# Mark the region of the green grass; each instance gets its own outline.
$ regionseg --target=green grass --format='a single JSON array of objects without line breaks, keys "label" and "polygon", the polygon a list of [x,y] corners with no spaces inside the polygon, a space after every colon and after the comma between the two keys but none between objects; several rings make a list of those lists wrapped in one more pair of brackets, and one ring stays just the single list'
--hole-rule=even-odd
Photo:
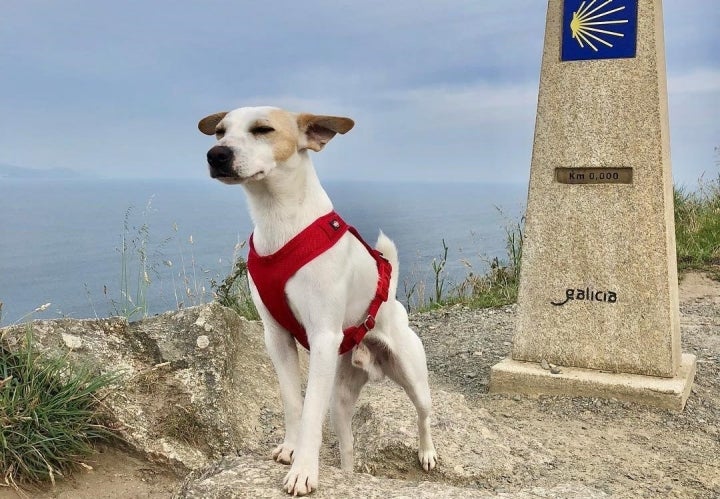
[{"label": "green grass", "polygon": [[75,468],[94,452],[93,442],[109,439],[113,435],[103,421],[99,403],[101,395],[112,386],[117,378],[111,375],[100,375],[84,368],[70,365],[65,358],[45,358],[35,351],[31,332],[29,328],[24,343],[16,348],[10,349],[5,339],[0,339],[0,481],[12,486],[39,483],[62,476]]},{"label": "green grass", "polygon": [[674,191],[675,213],[675,225],[678,266],[680,270],[695,269],[705,270],[720,278],[720,254],[720,172],[715,179],[700,178],[698,190],[690,191],[682,187],[676,187]]}]

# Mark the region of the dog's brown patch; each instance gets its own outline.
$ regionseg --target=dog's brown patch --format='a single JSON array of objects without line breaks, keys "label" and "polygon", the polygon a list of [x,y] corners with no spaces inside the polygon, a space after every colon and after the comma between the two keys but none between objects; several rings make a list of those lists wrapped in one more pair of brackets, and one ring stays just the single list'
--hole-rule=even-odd
[{"label": "dog's brown patch", "polygon": [[290,158],[297,150],[298,146],[298,127],[291,114],[281,110],[273,110],[268,114],[269,122],[261,124],[271,126],[276,131],[272,132],[271,143],[275,160],[280,163],[284,162]]}]

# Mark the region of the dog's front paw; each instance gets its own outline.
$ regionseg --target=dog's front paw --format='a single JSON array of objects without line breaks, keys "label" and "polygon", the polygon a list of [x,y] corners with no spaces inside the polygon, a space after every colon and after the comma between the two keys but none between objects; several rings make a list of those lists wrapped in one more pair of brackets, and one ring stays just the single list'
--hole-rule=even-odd
[{"label": "dog's front paw", "polygon": [[317,464],[313,465],[303,465],[296,460],[284,480],[284,490],[289,494],[296,496],[303,496],[309,494],[318,488],[318,468]]},{"label": "dog's front paw", "polygon": [[284,464],[292,464],[293,460],[294,452],[293,446],[285,442],[279,445],[273,450],[272,455],[273,459],[278,462]]},{"label": "dog's front paw", "polygon": [[437,455],[434,447],[427,449],[420,449],[418,452],[418,458],[422,468],[427,472],[431,471],[436,467],[437,461]]}]

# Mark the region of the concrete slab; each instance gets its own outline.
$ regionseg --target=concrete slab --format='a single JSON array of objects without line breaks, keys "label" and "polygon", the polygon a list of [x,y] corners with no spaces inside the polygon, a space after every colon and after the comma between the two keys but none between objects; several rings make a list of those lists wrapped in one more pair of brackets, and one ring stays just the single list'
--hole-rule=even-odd
[{"label": "concrete slab", "polygon": [[671,378],[619,373],[613,373],[581,368],[560,367],[560,373],[553,374],[538,363],[518,361],[508,358],[492,367],[489,387],[490,393],[517,393],[529,395],[560,395],[594,397],[608,399],[615,399],[678,411],[683,410],[691,389],[695,373],[696,359],[693,354],[683,354],[676,376]]}]

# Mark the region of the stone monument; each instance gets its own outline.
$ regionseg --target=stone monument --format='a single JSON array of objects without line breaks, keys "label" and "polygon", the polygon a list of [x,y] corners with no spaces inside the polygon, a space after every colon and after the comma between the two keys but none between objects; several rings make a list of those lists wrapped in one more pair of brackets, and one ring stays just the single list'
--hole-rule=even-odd
[{"label": "stone monument", "polygon": [[684,407],[695,373],[695,356],[681,353],[669,129],[661,0],[549,0],[531,169],[518,304],[518,320],[511,357],[491,368],[491,392],[538,394],[562,394],[620,399],[680,410]]}]

